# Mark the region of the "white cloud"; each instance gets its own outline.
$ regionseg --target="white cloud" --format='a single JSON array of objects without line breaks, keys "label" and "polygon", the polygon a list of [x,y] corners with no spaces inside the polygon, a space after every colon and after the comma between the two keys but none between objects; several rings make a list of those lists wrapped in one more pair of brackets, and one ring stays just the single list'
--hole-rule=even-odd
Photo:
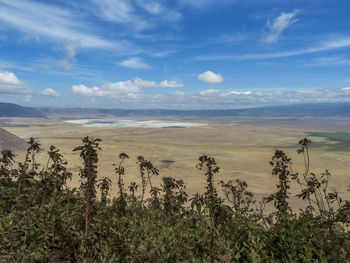
[{"label": "white cloud", "polygon": [[27,93],[31,90],[28,90],[26,84],[22,81],[18,79],[16,75],[12,72],[4,71],[0,70],[0,93]]},{"label": "white cloud", "polygon": [[32,98],[32,95],[28,95],[26,96],[22,99],[24,102],[30,102]]},{"label": "white cloud", "polygon": [[283,31],[285,31],[289,26],[297,21],[297,19],[295,19],[296,14],[300,11],[297,10],[292,11],[294,12],[288,13],[281,13],[271,24],[268,20],[267,26],[269,31],[265,37],[263,39],[264,42],[269,43],[276,42],[279,38]]},{"label": "white cloud", "polygon": [[134,81],[135,85],[139,86],[140,87],[146,87],[157,88],[158,86],[158,84],[154,81],[150,81],[144,80],[140,78],[135,78]]},{"label": "white cloud", "polygon": [[250,95],[253,93],[250,91],[231,91],[227,94],[232,95]]},{"label": "white cloud", "polygon": [[140,52],[140,49],[128,42],[123,40],[113,41],[105,39],[92,33],[91,25],[88,25],[82,18],[84,17],[78,12],[74,12],[57,6],[41,3],[37,1],[27,0],[13,0],[9,1],[0,1],[0,21],[1,21],[10,27],[26,34],[39,36],[51,40],[57,40],[70,43],[78,43],[83,48],[97,48],[110,49],[116,52],[122,53],[135,54]]},{"label": "white cloud", "polygon": [[133,37],[138,39],[145,40],[153,42],[168,41],[180,41],[185,40],[181,37],[178,36],[180,35],[174,35],[174,33],[164,32],[154,32],[142,33],[138,32],[134,34]]},{"label": "white cloud", "polygon": [[161,58],[166,57],[173,54],[177,52],[178,51],[172,50],[167,50],[165,51],[158,51],[150,54],[150,56],[158,58]]},{"label": "white cloud", "polygon": [[74,94],[86,96],[96,96],[99,90],[99,88],[97,87],[89,88],[84,85],[80,84],[82,85],[73,85],[71,91]]},{"label": "white cloud", "polygon": [[200,90],[199,95],[204,96],[213,96],[217,95],[221,97],[222,98],[224,98],[231,95],[235,95],[239,96],[243,95],[250,95],[254,94],[250,91],[230,91],[220,92],[219,90],[215,89],[209,89],[207,90],[201,91]]},{"label": "white cloud", "polygon": [[198,79],[211,84],[215,84],[222,83],[223,81],[223,77],[219,74],[214,73],[211,71],[207,71],[203,73],[198,75]]},{"label": "white cloud", "polygon": [[134,99],[139,98],[142,93],[142,88],[174,88],[183,87],[183,84],[178,83],[175,81],[171,81],[165,80],[158,84],[157,82],[148,80],[144,80],[140,78],[135,78],[133,81],[131,80],[116,82],[110,82],[106,83],[99,87],[97,86],[90,88],[82,84],[72,86],[71,93],[82,96],[92,97],[96,97],[119,98],[125,98]]},{"label": "white cloud", "polygon": [[33,41],[37,43],[41,42],[40,41],[40,37],[38,35],[32,34],[25,34],[22,38],[18,40],[18,43],[27,43],[31,41]]},{"label": "white cloud", "polygon": [[131,1],[119,0],[90,0],[93,4],[92,11],[98,16],[103,19],[107,21],[131,25],[134,29],[139,30],[145,29],[151,27],[150,23],[146,20],[135,14],[135,10]]},{"label": "white cloud", "polygon": [[66,70],[70,70],[73,66],[73,64],[76,60],[75,57],[77,53],[77,51],[78,45],[73,43],[69,43],[65,45],[64,50],[65,48],[66,57],[58,62],[58,65]]},{"label": "white cloud", "polygon": [[137,7],[141,8],[153,17],[156,17],[173,22],[179,21],[182,17],[182,14],[176,10],[170,9],[163,5],[162,5],[160,1],[144,0],[129,1],[123,0],[89,0],[93,4],[91,9],[96,15],[104,20],[126,25],[130,28],[130,27],[136,31],[140,31],[154,27],[153,21],[139,11],[140,11]]},{"label": "white cloud", "polygon": [[84,85],[76,85],[72,86],[71,92],[74,94],[85,96],[107,97],[112,98],[117,98],[124,97],[126,96],[131,98],[136,96],[135,94],[139,93],[140,91],[140,87],[135,84],[135,82],[128,80],[129,81],[122,82],[106,83],[99,87],[96,86],[92,88],[89,88]]},{"label": "white cloud", "polygon": [[142,8],[152,15],[161,17],[162,19],[170,21],[174,21],[174,22],[179,20],[182,19],[182,14],[176,10],[172,10],[161,4],[161,3],[150,0],[136,0],[137,4]]},{"label": "white cloud", "polygon": [[[95,106],[112,107],[116,106],[128,108],[144,108],[147,101],[147,107],[151,107],[173,109],[223,109],[260,106],[282,105],[296,103],[318,103],[341,102],[350,102],[350,89],[340,89],[328,88],[319,89],[315,88],[303,89],[278,89],[253,91],[231,90],[225,90],[221,91],[214,89],[198,91],[198,92],[175,91],[168,94],[145,94],[141,88],[134,88],[120,89],[120,83],[113,87],[109,87],[108,83],[100,87],[88,88],[83,85],[75,87],[75,91],[79,91],[81,95],[92,94],[89,99],[79,100],[80,103],[88,103],[94,100]],[[125,81],[124,84],[128,87],[136,85],[133,81]]]},{"label": "white cloud", "polygon": [[346,101],[350,102],[350,92],[344,92],[350,90],[334,89],[315,89],[291,90],[287,90],[283,89],[279,90],[267,90],[254,92],[250,91],[225,91],[221,92],[217,90],[213,89],[202,91],[197,94],[188,93],[174,94],[174,99],[173,104],[177,102],[179,103],[176,105],[185,105],[197,108],[213,108],[211,109],[242,107],[272,105],[279,105],[297,103],[321,103]]},{"label": "white cloud", "polygon": [[177,82],[173,80],[169,81],[167,80],[163,80],[165,81],[160,82],[159,86],[163,88],[179,88],[184,87],[184,84],[180,83],[177,83]]},{"label": "white cloud", "polygon": [[139,87],[154,88],[179,88],[184,87],[184,84],[180,83],[175,82],[177,81],[171,80],[165,80],[161,82],[158,84],[157,82],[153,81],[144,80],[140,78],[135,78],[134,80],[134,84]]},{"label": "white cloud", "polygon": [[138,86],[133,82],[129,80],[128,81],[122,82],[106,83],[102,85],[98,92],[98,96],[104,96],[119,97],[120,95],[127,94],[134,94],[139,92],[140,90],[139,86]]},{"label": "white cloud", "polygon": [[140,78],[135,78],[133,81],[129,80],[121,82],[107,83],[104,84],[100,87],[95,86],[95,87],[90,88],[82,84],[80,85],[72,85],[71,93],[84,96],[99,97],[119,98],[123,97],[134,98],[138,97],[141,92],[141,88],[160,88],[158,87],[167,88],[172,88],[183,87],[183,84],[178,83],[175,81],[169,81],[167,80],[163,81],[159,84],[154,81],[144,80]]},{"label": "white cloud", "polygon": [[121,65],[128,68],[139,69],[146,69],[151,67],[145,63],[144,63],[142,59],[136,57],[132,57],[119,63]]},{"label": "white cloud", "polygon": [[350,59],[346,58],[342,56],[331,56],[327,57],[320,57],[315,59],[311,62],[306,64],[305,66],[325,66],[344,65],[350,65]]},{"label": "white cloud", "polygon": [[147,11],[151,14],[154,15],[158,15],[162,13],[164,9],[164,7],[159,3],[151,1],[145,0],[138,0],[136,1],[138,5]]},{"label": "white cloud", "polygon": [[350,91],[350,87],[346,87],[341,89],[344,91]]},{"label": "white cloud", "polygon": [[207,89],[209,90],[200,91],[200,95],[203,96],[208,96],[217,95],[219,92],[219,90],[213,89]]},{"label": "white cloud", "polygon": [[45,96],[54,97],[58,97],[61,95],[53,89],[52,88],[48,88],[39,93],[40,94]]},{"label": "white cloud", "polygon": [[324,42],[320,45],[314,47],[308,48],[292,51],[281,52],[261,54],[249,54],[233,56],[231,55],[204,56],[198,56],[197,59],[200,60],[212,61],[225,60],[257,60],[274,59],[288,57],[297,56],[307,54],[320,52],[332,50],[337,49],[350,47],[350,37],[344,37],[342,38],[334,39]]}]

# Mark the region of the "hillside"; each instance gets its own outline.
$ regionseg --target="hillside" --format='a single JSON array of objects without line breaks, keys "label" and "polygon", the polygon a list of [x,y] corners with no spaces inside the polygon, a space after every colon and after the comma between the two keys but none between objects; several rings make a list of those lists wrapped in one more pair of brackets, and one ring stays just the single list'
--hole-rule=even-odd
[{"label": "hillside", "polygon": [[0,102],[0,117],[28,117],[37,118],[44,117],[44,115],[38,111],[36,109],[27,107],[23,107],[19,105],[10,103],[4,103]]},{"label": "hillside", "polygon": [[271,106],[250,108],[238,109],[216,110],[178,110],[156,109],[109,109],[87,108],[55,108],[43,107],[35,108],[23,107],[15,104],[3,103],[0,102],[0,117],[32,117],[36,118],[45,117],[65,118],[100,117],[112,116],[119,117],[126,117],[130,116],[137,117],[197,117],[201,118],[214,117],[254,117],[258,118],[281,117],[330,117],[334,116],[345,117],[350,117],[350,103],[330,103],[308,104],[299,104],[276,106]]},{"label": "hillside", "polygon": [[104,109],[82,108],[71,108],[67,109],[57,108],[35,108],[44,115],[62,118],[68,117],[99,116],[108,116],[125,117],[129,116],[144,117],[226,117],[296,117],[321,117],[334,116],[345,117],[350,116],[350,103],[324,103],[322,104],[300,104],[277,106],[262,107],[238,109],[218,110],[178,110],[156,109],[140,109],[136,110],[132,109]]},{"label": "hillside", "polygon": [[17,151],[26,150],[27,148],[27,144],[24,140],[9,132],[1,128],[0,129],[0,151],[4,149],[8,149],[13,151]]}]

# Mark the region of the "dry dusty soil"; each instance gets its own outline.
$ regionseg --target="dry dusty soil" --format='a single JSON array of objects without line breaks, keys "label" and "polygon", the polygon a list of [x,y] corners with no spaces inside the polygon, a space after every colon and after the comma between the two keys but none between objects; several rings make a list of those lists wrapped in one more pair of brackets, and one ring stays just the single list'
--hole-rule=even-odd
[{"label": "dry dusty soil", "polygon": [[[127,185],[132,181],[140,182],[139,175],[136,164],[136,157],[141,154],[147,159],[152,161],[160,171],[160,175],[154,179],[154,184],[160,185],[162,176],[171,176],[183,179],[187,184],[187,190],[191,194],[204,191],[205,183],[205,177],[196,168],[199,155],[205,154],[215,157],[220,168],[220,173],[215,179],[217,187],[220,180],[226,181],[238,178],[248,181],[249,190],[253,192],[258,199],[271,193],[275,190],[276,179],[272,177],[269,162],[276,148],[283,149],[293,160],[293,169],[301,174],[304,172],[303,158],[296,153],[298,146],[298,141],[306,136],[314,142],[311,146],[310,152],[311,158],[311,170],[319,175],[327,168],[332,174],[330,189],[338,191],[344,198],[350,199],[350,194],[347,190],[350,183],[350,147],[346,143],[350,136],[350,119],[241,119],[217,118],[203,119],[165,119],[170,122],[182,122],[201,123],[206,125],[196,127],[180,128],[175,125],[171,128],[129,127],[87,127],[80,124],[68,123],[58,120],[34,119],[7,119],[6,130],[22,138],[28,138],[32,136],[38,139],[45,151],[39,156],[42,161],[47,160],[45,153],[51,144],[57,146],[69,162],[69,167],[73,173],[73,180],[68,183],[72,186],[79,186],[79,169],[81,162],[78,152],[72,152],[73,148],[81,144],[81,138],[87,135],[102,138],[99,167],[99,177],[105,176],[111,178],[113,183],[111,194],[116,194],[116,177],[113,164],[118,163],[118,154],[124,151],[131,157],[125,164],[126,169],[125,184]],[[344,142],[323,137],[317,133],[334,134],[341,134]],[[301,203],[294,197],[292,203],[294,207],[302,207]],[[294,185],[290,194],[294,196],[298,188]],[[18,158],[23,158],[23,153],[19,152]]]}]

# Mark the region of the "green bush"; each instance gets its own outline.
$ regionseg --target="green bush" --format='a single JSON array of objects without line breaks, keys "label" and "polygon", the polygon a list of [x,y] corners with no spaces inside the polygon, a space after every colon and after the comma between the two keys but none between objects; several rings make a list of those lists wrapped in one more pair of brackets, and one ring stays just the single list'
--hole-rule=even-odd
[{"label": "green bush", "polygon": [[[109,198],[110,180],[106,178],[97,181],[97,164],[100,139],[85,137],[82,146],[76,147],[74,151],[79,151],[83,161],[83,167],[80,172],[81,184],[80,189],[70,189],[67,185],[67,181],[72,175],[66,168],[67,163],[57,148],[52,146],[48,154],[48,160],[45,166],[36,162],[36,154],[41,151],[40,146],[34,139],[30,139],[26,159],[16,165],[14,155],[9,151],[1,151],[0,160],[0,262],[350,262],[350,234],[348,230],[350,219],[350,202],[341,198],[338,193],[330,192],[327,187],[330,175],[328,171],[318,176],[309,171],[309,140],[305,139],[299,142],[301,147],[298,151],[305,159],[305,172],[299,175],[290,169],[291,159],[282,151],[277,150],[271,159],[272,174],[279,179],[276,192],[260,202],[255,200],[246,183],[240,180],[220,182],[225,200],[221,198],[215,186],[215,175],[220,171],[214,158],[204,155],[199,158],[198,169],[203,172],[208,184],[203,195],[198,193],[191,197],[187,196],[185,182],[171,177],[163,177],[160,189],[152,184],[152,176],[160,174],[158,169],[142,156],[138,156],[137,163],[142,183],[140,187],[134,182],[128,187],[124,186],[123,177],[127,175],[122,164],[130,157],[123,153],[119,155],[120,162],[115,168],[119,192],[113,199]],[[293,180],[299,184],[301,191],[297,196],[307,202],[308,207],[296,214],[289,205],[289,185]],[[269,202],[273,202],[275,210],[268,214],[263,208]],[[150,193],[151,198],[145,199],[147,188]],[[97,197],[98,189],[102,196]]]}]

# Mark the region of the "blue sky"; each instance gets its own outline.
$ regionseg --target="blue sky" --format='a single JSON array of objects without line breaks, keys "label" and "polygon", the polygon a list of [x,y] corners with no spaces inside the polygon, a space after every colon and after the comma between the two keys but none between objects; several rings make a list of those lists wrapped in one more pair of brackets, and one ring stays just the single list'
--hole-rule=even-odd
[{"label": "blue sky", "polygon": [[125,108],[222,109],[281,104],[350,101],[350,2],[346,0],[202,0],[174,0],[170,1],[134,0],[59,0],[0,0],[0,101],[32,106]]}]

